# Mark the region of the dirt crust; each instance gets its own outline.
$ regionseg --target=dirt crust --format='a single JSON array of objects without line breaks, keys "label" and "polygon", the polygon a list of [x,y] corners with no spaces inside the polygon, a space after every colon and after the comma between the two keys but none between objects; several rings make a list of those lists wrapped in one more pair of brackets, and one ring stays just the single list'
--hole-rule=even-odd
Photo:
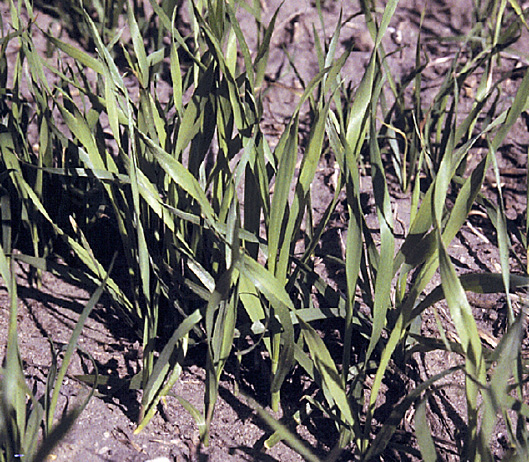
[{"label": "dirt crust", "polygon": [[[138,371],[141,363],[140,340],[135,332],[122,323],[107,299],[102,299],[91,315],[79,343],[80,349],[90,352],[101,373],[110,377],[108,384],[100,388],[66,438],[54,452],[51,461],[148,461],[162,456],[172,461],[302,461],[301,457],[282,443],[266,450],[264,441],[271,433],[236,387],[229,367],[223,379],[212,427],[210,447],[200,446],[197,424],[175,397],[169,396],[160,407],[160,411],[142,433],[133,433],[139,412],[140,391],[128,390],[128,381]],[[392,51],[387,63],[397,79],[409,73],[415,65],[415,50],[423,12],[421,35],[429,63],[423,74],[424,100],[434,94],[457,50],[457,43],[440,41],[444,37],[465,35],[471,22],[472,0],[434,0],[427,2],[403,0],[399,4],[384,42],[387,52]],[[301,89],[300,78],[306,83],[319,71],[312,26],[321,34],[321,26],[314,0],[284,1],[277,20],[266,80],[265,116],[260,125],[271,140],[278,138],[292,113]],[[49,341],[58,346],[66,344],[81,310],[91,296],[87,291],[44,272],[40,288],[28,285],[28,267],[18,266],[19,310],[18,317],[20,349],[28,381],[42,391],[51,359]],[[527,207],[525,190],[528,137],[524,121],[520,119],[498,157],[508,218],[514,224],[524,219]],[[353,42],[353,52],[342,72],[355,86],[360,81],[372,48],[372,41],[365,27],[357,2],[325,1],[323,11],[326,35],[331,36],[342,10],[342,18],[350,18],[343,29],[338,54]],[[460,272],[480,270],[498,271],[499,261],[495,233],[482,214],[474,213],[449,250]],[[445,388],[430,400],[432,431],[445,442],[442,455],[445,460],[458,460],[458,448],[449,441],[457,440],[457,427],[465,411],[461,383]],[[505,329],[505,298],[500,296],[476,296],[470,299],[480,328],[492,343]],[[332,229],[326,234],[317,252],[322,258],[321,273],[338,289],[344,283],[344,275],[322,257],[332,254],[342,257],[341,232],[347,227],[343,208],[338,207]],[[77,404],[87,393],[87,386],[75,376],[92,372],[89,359],[81,352],[72,364],[61,392],[61,406]],[[173,391],[199,409],[203,408],[204,372],[199,365],[188,365]],[[332,179],[335,167],[332,158],[323,158],[317,171],[313,204],[316,213],[322,213],[332,198]],[[453,363],[456,358],[440,355],[417,356],[415,365],[416,381],[429,377]],[[328,450],[325,434],[334,430],[299,426],[296,431],[323,456]],[[57,20],[44,9],[37,16],[42,30],[56,30],[61,39],[76,43],[65,31],[60,31]],[[0,340],[7,337],[9,301],[5,287],[0,287]],[[367,226],[377,225],[369,181],[363,183]],[[396,222],[408,223],[407,201],[399,198],[395,187]],[[396,377],[385,385],[385,400],[392,405],[392,390],[412,385]],[[507,105],[517,89],[519,78],[514,75],[505,82],[503,97]],[[505,57],[499,72],[527,64],[519,56]],[[277,0],[262,0],[266,24],[281,2]],[[250,39],[255,24],[241,13],[241,28]],[[436,334],[437,326],[433,317],[424,318],[423,333]],[[495,448],[499,457],[505,450],[499,428]],[[36,32],[35,44],[45,54],[45,38]],[[526,32],[515,46],[520,50],[529,49]],[[495,178],[491,172],[487,181],[490,196],[494,197]],[[445,308],[441,305],[437,308],[447,327],[451,324]],[[8,3],[1,2],[0,9],[3,18],[9,18]],[[297,67],[295,71],[289,64],[287,52]],[[4,357],[5,345],[0,344],[0,358]],[[520,270],[518,263],[512,260],[513,270]],[[256,384],[248,380],[247,385],[255,391]],[[382,421],[386,416],[381,412],[375,417]],[[299,397],[292,390],[292,401]],[[256,45],[249,40],[250,51]],[[309,134],[307,125],[301,133]],[[477,90],[469,85],[468,92]]]}]

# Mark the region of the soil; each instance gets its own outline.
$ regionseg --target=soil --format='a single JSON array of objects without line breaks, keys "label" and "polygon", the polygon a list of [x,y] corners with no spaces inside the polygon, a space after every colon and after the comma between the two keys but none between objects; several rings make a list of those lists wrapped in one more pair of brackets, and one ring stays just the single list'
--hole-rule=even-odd
[{"label": "soil", "polygon": [[[140,339],[135,331],[123,324],[108,300],[102,298],[93,311],[80,339],[82,349],[91,353],[101,373],[111,376],[108,385],[100,388],[63,442],[55,449],[51,461],[146,461],[164,457],[171,461],[236,461],[240,460],[295,461],[303,459],[283,443],[265,450],[265,440],[272,433],[235,386],[234,370],[229,368],[223,378],[208,448],[200,445],[197,424],[175,397],[168,396],[159,412],[141,433],[133,434],[139,411],[140,392],[128,389],[126,383],[139,369],[141,361]],[[441,38],[467,35],[471,22],[472,0],[433,0],[426,2],[403,0],[399,5],[383,43],[389,55],[388,64],[398,81],[415,67],[415,52],[420,28],[424,51],[430,62],[423,74],[423,96],[426,102],[436,91],[457,51],[458,43]],[[323,34],[314,0],[285,1],[278,16],[270,54],[263,128],[273,145],[289,120],[302,87],[319,71],[312,28]],[[48,338],[56,345],[66,344],[80,312],[90,297],[87,290],[44,272],[41,287],[30,286],[27,266],[17,267],[19,288],[19,334],[20,348],[28,381],[41,390],[51,361]],[[523,230],[526,212],[526,186],[528,129],[521,118],[503,145],[498,159],[509,224]],[[349,18],[343,29],[338,54],[353,42],[355,46],[342,74],[355,86],[360,82],[373,46],[356,2],[322,1],[326,37],[332,35],[341,10],[343,18]],[[498,271],[500,262],[494,228],[477,208],[449,249],[454,262],[461,273],[479,270]],[[459,429],[463,427],[465,408],[463,377],[458,383],[452,375],[449,382],[430,398],[428,411],[432,430],[442,448],[442,460],[458,460]],[[454,364],[458,359],[447,354],[416,355],[407,368],[409,374],[394,373],[384,385],[384,401],[376,417],[379,422],[386,419],[401,390]],[[504,333],[506,316],[505,295],[468,296],[484,338],[493,343]],[[320,273],[337,288],[344,287],[344,274],[325,257],[329,255],[343,256],[340,244],[347,223],[343,205],[339,205],[330,230],[326,232],[318,253],[321,259]],[[198,351],[193,357],[173,391],[200,409],[204,390],[204,374]],[[86,386],[75,377],[90,372],[90,363],[84,355],[74,359],[61,392],[61,405],[78,403],[86,393]],[[320,161],[313,200],[316,216],[321,215],[332,198],[333,159],[326,157]],[[334,434],[328,423],[313,423],[295,429],[322,456],[330,449],[326,444]],[[497,74],[528,65],[524,50],[529,49],[527,33],[523,32],[513,50],[505,53]],[[387,176],[392,180],[396,219],[407,225],[409,204],[399,190],[389,163]],[[377,227],[369,180],[364,178],[362,184],[367,225]],[[515,94],[522,72],[505,79],[500,105],[507,106]],[[6,339],[9,299],[3,286],[0,291],[0,339]],[[46,7],[38,14],[38,25],[45,30],[58,30],[58,21]],[[286,386],[284,412],[288,417],[288,403],[300,402],[293,379]],[[507,449],[500,423],[493,443],[497,457],[501,458]],[[266,24],[280,4],[281,0],[261,0]],[[437,326],[433,315],[429,313],[423,317],[422,333],[437,334]],[[436,308],[446,330],[454,332],[447,309],[441,302]],[[247,38],[253,38],[254,22],[241,12],[241,26]],[[407,416],[400,436],[405,443],[413,431],[413,416]],[[490,171],[484,193],[496,201],[494,175]],[[384,460],[413,460],[412,456],[396,452],[385,454]],[[44,56],[46,45],[43,36],[36,31],[35,44]],[[8,3],[1,2],[0,10],[5,25],[9,17]],[[519,241],[512,243],[524,266],[526,262]],[[519,272],[524,269],[516,259],[511,259],[512,271]],[[63,30],[60,39],[82,46]],[[332,342],[333,330],[325,331],[325,339]],[[306,117],[301,135],[309,134]],[[287,53],[297,66],[295,71],[289,64]],[[0,346],[0,359],[6,350],[3,342]],[[181,22],[185,28],[186,16],[183,8]],[[470,108],[463,103],[460,108],[463,113]],[[256,45],[249,40],[250,51]],[[350,460],[345,452],[341,460]],[[468,92],[476,91],[470,84]],[[439,282],[433,281],[430,290]]]}]

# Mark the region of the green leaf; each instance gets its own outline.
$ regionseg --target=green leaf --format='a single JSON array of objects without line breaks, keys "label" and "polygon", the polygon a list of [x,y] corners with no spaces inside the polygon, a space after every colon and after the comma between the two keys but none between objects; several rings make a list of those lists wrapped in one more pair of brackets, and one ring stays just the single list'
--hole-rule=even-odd
[{"label": "green leaf", "polygon": [[438,456],[427,419],[426,414],[426,401],[424,400],[417,405],[415,412],[415,432],[422,457],[425,462],[438,462],[441,460]]},{"label": "green leaf", "polygon": [[[48,428],[52,428],[55,415],[55,411],[63,382],[65,376],[73,355],[77,348],[77,344],[87,319],[92,310],[99,300],[104,290],[106,280],[104,280],[89,299],[77,321],[68,343],[67,347],[62,359],[61,366],[57,374],[53,388],[53,392],[49,406],[47,418],[48,419],[47,426]],[[112,260],[108,273],[109,274],[113,266],[114,260]],[[75,419],[77,415],[73,414],[70,418]]]},{"label": "green leaf", "polygon": [[292,303],[284,287],[273,275],[254,260],[244,255],[243,256],[239,269],[242,274],[266,297],[278,318],[282,328],[281,339],[282,343],[279,358],[278,368],[273,378],[271,389],[272,393],[278,392],[286,376],[290,371],[294,363],[294,331],[290,315],[290,311],[294,310]]},{"label": "green leaf", "polygon": [[133,11],[133,7],[129,4],[127,8],[129,28],[133,44],[134,49],[138,63],[138,74],[137,76],[141,86],[147,88],[149,80],[149,68],[145,48],[143,42],[143,38],[138,27]]},{"label": "green leaf", "polygon": [[93,70],[99,74],[104,74],[105,68],[101,61],[89,54],[83,51],[79,48],[66,43],[49,34],[45,31],[41,30],[41,32],[45,35],[47,39],[51,42],[58,48],[73,58],[78,62],[83,65]]},{"label": "green leaf", "polygon": [[355,418],[345,389],[344,389],[341,377],[337,370],[334,362],[328,350],[317,332],[308,324],[300,319],[300,326],[302,330],[303,337],[309,350],[310,355],[321,378],[321,384],[330,407],[336,405],[340,412],[342,418],[347,426],[352,429],[355,425]]},{"label": "green leaf", "polygon": [[280,423],[277,419],[273,417],[256,402],[250,398],[247,398],[250,404],[271,429],[278,434],[281,440],[293,449],[304,458],[307,462],[319,462],[320,460],[303,442],[284,425]]},{"label": "green leaf", "polygon": [[143,384],[144,393],[142,399],[142,407],[140,421],[134,433],[139,433],[148,423],[154,414],[157,405],[159,401],[163,396],[160,392],[172,368],[177,367],[174,356],[177,349],[177,345],[188,333],[193,327],[199,323],[202,318],[199,310],[196,310],[184,320],[175,331],[164,347],[157,360],[149,376],[147,383]]},{"label": "green leaf", "polygon": [[178,186],[187,192],[192,198],[196,200],[205,216],[212,226],[216,224],[215,214],[202,188],[199,183],[187,169],[177,160],[157,145],[143,133],[139,132],[141,137],[158,161],[160,165],[174,182]]},{"label": "green leaf", "polygon": [[[285,236],[284,228],[288,219],[288,201],[298,153],[298,118],[296,117],[283,134],[276,148],[275,153],[278,160],[278,168],[270,212],[270,217],[268,233],[268,245],[269,255],[268,266],[271,272],[281,280],[286,280],[286,275],[284,273],[289,256],[291,243],[290,236]],[[283,272],[276,271],[276,267],[282,271]]]}]

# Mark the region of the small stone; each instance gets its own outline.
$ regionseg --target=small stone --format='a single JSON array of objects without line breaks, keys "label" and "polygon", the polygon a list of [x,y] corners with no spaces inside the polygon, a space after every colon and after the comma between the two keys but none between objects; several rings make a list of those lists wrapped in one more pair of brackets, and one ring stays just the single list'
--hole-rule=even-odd
[{"label": "small stone", "polygon": [[110,449],[106,446],[102,447],[98,452],[99,455],[102,455],[108,452],[109,450]]}]

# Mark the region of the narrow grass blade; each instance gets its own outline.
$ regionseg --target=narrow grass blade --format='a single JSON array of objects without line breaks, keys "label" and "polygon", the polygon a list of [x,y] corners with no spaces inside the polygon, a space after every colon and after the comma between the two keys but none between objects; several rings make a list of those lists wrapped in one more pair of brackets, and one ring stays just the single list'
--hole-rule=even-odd
[{"label": "narrow grass blade", "polygon": [[503,336],[497,347],[494,351],[491,359],[497,362],[490,379],[490,386],[484,391],[483,419],[481,429],[481,439],[484,444],[488,444],[490,440],[496,424],[498,414],[502,414],[506,422],[510,421],[507,411],[508,405],[505,401],[505,397],[509,395],[511,379],[519,361],[524,333],[524,322],[525,310],[522,309],[520,314],[509,327],[507,332]]},{"label": "narrow grass blade", "polygon": [[214,219],[215,214],[202,188],[199,183],[180,162],[151,141],[146,135],[140,133],[143,139],[151,150],[161,166],[176,184],[183,189],[193,197],[201,207],[203,213],[212,226],[218,221]]},{"label": "narrow grass blade", "polygon": [[[56,408],[62,384],[73,355],[77,347],[78,340],[81,334],[89,315],[103,293],[106,279],[97,289],[91,297],[83,309],[80,316],[70,337],[66,350],[62,359],[61,367],[58,371],[53,387],[53,391],[50,402],[47,418],[47,427],[52,428]],[[107,274],[109,274],[112,268],[114,261],[113,260]],[[74,418],[75,414],[72,414],[72,419]]]},{"label": "narrow grass blade", "polygon": [[135,18],[132,5],[129,3],[127,8],[129,28],[138,65],[137,72],[137,76],[140,83],[143,88],[147,88],[149,77],[149,67],[147,63],[147,58],[142,36]]},{"label": "narrow grass blade", "polygon": [[25,381],[18,344],[17,321],[17,290],[14,267],[12,260],[7,258],[0,245],[0,273],[7,287],[10,301],[10,311],[8,333],[3,372],[0,383],[1,388],[0,399],[1,410],[4,416],[2,432],[5,432],[7,457],[14,457],[15,453],[20,452],[25,438],[26,402],[27,387]]},{"label": "narrow grass blade", "polygon": [[391,302],[390,298],[391,284],[393,276],[392,266],[394,261],[394,248],[393,221],[390,198],[388,188],[376,135],[375,118],[376,109],[373,105],[371,119],[370,146],[373,190],[380,227],[380,258],[378,269],[376,274],[373,311],[373,330],[366,356],[366,361],[368,361],[379,339],[383,328],[386,322],[386,316]]},{"label": "narrow grass blade", "polygon": [[243,256],[239,268],[240,272],[247,277],[261,294],[269,301],[274,313],[279,319],[283,331],[280,336],[281,340],[281,348],[275,373],[272,380],[271,390],[272,394],[278,393],[284,380],[294,364],[294,331],[290,314],[293,309],[292,303],[282,284],[268,271],[251,258]]},{"label": "narrow grass blade", "polygon": [[49,34],[45,31],[41,31],[46,37],[46,38],[58,48],[76,60],[76,61],[100,74],[104,74],[104,66],[98,59],[87,53],[78,48],[64,42]]},{"label": "narrow grass blade", "polygon": [[422,457],[425,462],[440,462],[440,459],[437,453],[426,414],[426,400],[422,400],[416,407],[415,412],[415,432]]},{"label": "narrow grass blade", "polygon": [[147,382],[143,384],[143,388],[144,392],[142,400],[142,408],[138,426],[135,430],[135,433],[139,433],[148,423],[154,414],[157,405],[162,396],[160,392],[167,377],[167,373],[171,373],[171,368],[178,367],[172,358],[174,357],[177,345],[202,318],[200,310],[196,310],[181,323],[164,347],[153,367]]},{"label": "narrow grass blade", "polygon": [[289,236],[285,236],[284,228],[288,219],[288,200],[298,153],[298,119],[296,117],[283,134],[274,153],[278,160],[278,168],[274,192],[272,199],[270,220],[268,232],[268,245],[269,255],[268,266],[271,272],[281,280],[285,280],[285,265],[283,262],[280,267],[283,272],[275,271],[278,264],[288,258],[290,250],[290,243]]},{"label": "narrow grass blade", "polygon": [[286,427],[273,417],[256,402],[250,398],[247,399],[251,405],[270,428],[280,436],[281,440],[293,449],[304,458],[304,460],[311,462],[319,462],[320,460],[303,442]]},{"label": "narrow grass blade", "polygon": [[[475,320],[465,294],[439,235],[439,263],[444,293],[458,334],[466,357],[466,371],[471,377],[475,377],[483,383],[485,379],[485,367],[482,346]],[[466,390],[468,411],[468,424],[467,445],[465,449],[467,456],[472,460],[476,455],[476,450],[478,423],[478,405],[477,401],[478,389],[470,377],[466,379]]]},{"label": "narrow grass blade", "polygon": [[[83,411],[86,407],[93,396],[99,383],[99,378],[97,366],[92,356],[88,356],[94,368],[93,382],[90,391],[84,399],[82,403],[61,417],[59,421],[54,427],[50,433],[48,433],[40,445],[32,461],[41,462],[48,460],[51,452],[67,434]],[[33,444],[37,444],[37,438],[36,437]],[[38,402],[34,402],[34,406],[37,406]]]},{"label": "narrow grass blade", "polygon": [[331,408],[336,405],[343,419],[346,426],[352,431],[354,427],[358,432],[358,423],[355,418],[340,376],[333,361],[328,350],[317,332],[304,321],[300,320],[300,326],[302,330],[303,337],[309,350],[310,355],[321,378],[321,385],[328,403]]},{"label": "narrow grass blade", "polygon": [[370,444],[367,452],[364,456],[363,460],[376,460],[375,458],[381,455],[390,442],[392,437],[397,429],[398,425],[402,420],[407,412],[416,401],[420,399],[421,395],[424,393],[437,382],[451,374],[460,370],[460,366],[456,366],[447,369],[431,377],[427,380],[419,384],[394,407],[390,415],[377,434],[374,440]]}]

